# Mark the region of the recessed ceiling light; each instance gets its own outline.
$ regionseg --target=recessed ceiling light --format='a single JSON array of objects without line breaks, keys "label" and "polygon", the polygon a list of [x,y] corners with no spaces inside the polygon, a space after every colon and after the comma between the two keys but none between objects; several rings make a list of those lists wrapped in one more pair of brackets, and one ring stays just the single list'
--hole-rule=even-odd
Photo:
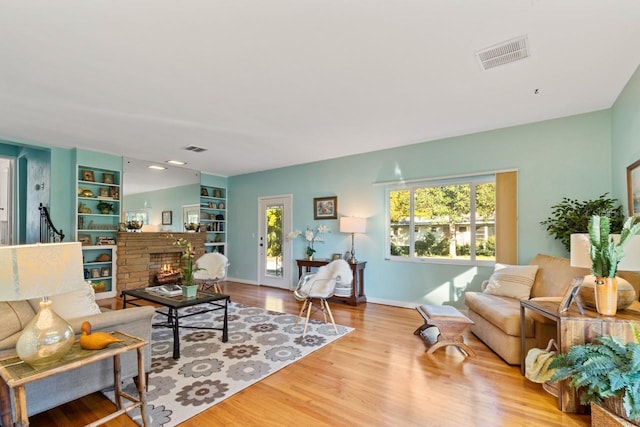
[{"label": "recessed ceiling light", "polygon": [[177,165],[185,165],[188,163],[176,160],[168,160],[165,162],[170,164]]},{"label": "recessed ceiling light", "polygon": [[167,169],[166,167],[155,165],[151,165],[147,167],[150,169],[159,170],[163,170]]}]

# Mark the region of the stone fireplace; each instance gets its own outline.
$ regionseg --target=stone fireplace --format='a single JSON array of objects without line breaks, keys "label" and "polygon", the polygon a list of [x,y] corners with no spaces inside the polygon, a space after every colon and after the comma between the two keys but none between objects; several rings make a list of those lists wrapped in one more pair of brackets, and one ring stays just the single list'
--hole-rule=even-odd
[{"label": "stone fireplace", "polygon": [[[168,238],[166,233],[148,232],[137,233],[129,232],[119,232],[117,240],[117,285],[118,295],[121,290],[146,287],[156,284],[155,277],[162,267],[167,265],[175,269],[179,269],[182,248],[173,245],[174,239]],[[204,254],[204,245],[207,233],[173,233],[175,238],[185,238],[191,242],[195,250],[195,259]]]}]

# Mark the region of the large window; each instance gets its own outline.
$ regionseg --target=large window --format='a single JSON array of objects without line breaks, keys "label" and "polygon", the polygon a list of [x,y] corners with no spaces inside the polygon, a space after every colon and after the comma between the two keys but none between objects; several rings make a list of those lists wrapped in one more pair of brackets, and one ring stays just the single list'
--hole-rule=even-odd
[{"label": "large window", "polygon": [[496,262],[496,191],[495,174],[468,178],[416,183],[411,186],[388,188],[388,256],[397,259],[443,262]]}]

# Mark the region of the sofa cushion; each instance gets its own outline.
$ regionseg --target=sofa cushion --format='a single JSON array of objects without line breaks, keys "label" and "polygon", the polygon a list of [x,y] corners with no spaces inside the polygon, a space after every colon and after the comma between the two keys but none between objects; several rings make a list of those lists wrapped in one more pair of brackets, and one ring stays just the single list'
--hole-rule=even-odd
[{"label": "sofa cushion", "polygon": [[529,299],[532,286],[538,269],[537,265],[516,266],[496,263],[494,272],[490,278],[484,292],[489,294],[508,297],[518,299]]},{"label": "sofa cushion", "polygon": [[[66,293],[55,295],[49,298],[52,302],[52,309],[59,315],[66,320],[71,319],[78,318],[101,313],[100,307],[95,303],[95,291],[91,285],[88,283],[80,289]],[[36,312],[39,310],[39,304],[42,299],[36,298],[28,301]]]},{"label": "sofa cushion", "polygon": [[530,293],[531,298],[540,297],[563,297],[576,276],[584,276],[590,273],[588,269],[571,267],[570,263],[570,259],[541,254],[537,254],[531,261],[530,264],[538,266],[538,271]]},{"label": "sofa cushion", "polygon": [[11,301],[9,302],[0,302],[0,325],[3,325],[0,329],[0,349],[3,341],[14,334],[20,332],[35,315],[35,312],[29,304],[25,301]]},{"label": "sofa cushion", "polygon": [[[520,306],[519,301],[509,297],[498,296],[479,292],[465,292],[465,303],[470,311],[474,311],[508,335],[513,336],[520,336]],[[528,337],[534,337],[534,322],[528,314],[525,317],[525,335]]]}]

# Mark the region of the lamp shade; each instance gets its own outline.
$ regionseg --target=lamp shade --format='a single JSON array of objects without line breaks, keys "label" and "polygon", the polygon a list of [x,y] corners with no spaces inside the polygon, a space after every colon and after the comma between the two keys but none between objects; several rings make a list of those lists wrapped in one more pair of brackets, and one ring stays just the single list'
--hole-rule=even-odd
[{"label": "lamp shade", "polygon": [[9,301],[24,300],[54,295],[74,290],[86,286],[83,271],[83,263],[81,243],[77,242],[67,243],[35,244],[0,247],[0,301]]},{"label": "lamp shade", "polygon": [[586,233],[580,233],[576,234],[571,234],[570,239],[570,263],[572,267],[586,268],[590,269],[592,264],[590,256],[590,244],[589,235]]},{"label": "lamp shade", "polygon": [[347,233],[366,233],[366,218],[352,217],[340,217],[340,232]]},{"label": "lamp shade", "polygon": [[[592,264],[590,254],[590,244],[589,235],[585,233],[580,233],[576,234],[572,234],[570,240],[570,251],[571,267],[591,268]],[[640,235],[636,235],[628,237],[624,248],[624,256],[618,265],[616,270],[625,271],[640,271]],[[612,234],[613,240],[617,243],[620,238],[620,234]]]}]

